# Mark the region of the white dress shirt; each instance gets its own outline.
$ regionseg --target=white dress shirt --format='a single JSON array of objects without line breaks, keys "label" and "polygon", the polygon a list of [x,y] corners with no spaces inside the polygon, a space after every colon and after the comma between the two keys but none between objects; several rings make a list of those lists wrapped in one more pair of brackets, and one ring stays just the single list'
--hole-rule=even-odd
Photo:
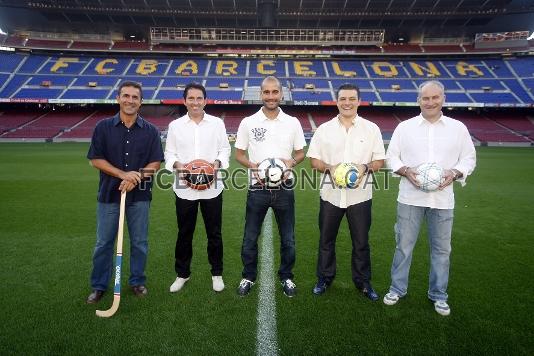
[{"label": "white dress shirt", "polygon": [[[438,121],[431,123],[420,115],[400,123],[395,130],[387,150],[387,165],[394,173],[404,166],[415,167],[423,163],[436,163],[444,169],[456,169],[462,173],[462,178],[458,180],[463,186],[467,177],[474,170],[476,163],[476,152],[470,135],[465,125],[459,121],[442,115]],[[454,193],[452,184],[441,190],[430,192],[423,191],[414,186],[407,178],[402,177],[399,188],[398,202],[410,205],[442,209],[454,209]]]},{"label": "white dress shirt", "polygon": [[[274,158],[291,159],[294,151],[303,149],[306,143],[302,127],[297,118],[287,115],[280,109],[276,119],[271,119],[267,118],[261,108],[257,113],[243,119],[239,126],[235,144],[235,147],[242,150],[248,150],[248,157],[251,162],[258,163],[268,158]],[[248,176],[251,177],[250,170]],[[255,181],[253,178],[252,185]]]},{"label": "white dress shirt", "polygon": [[[165,168],[170,171],[174,171],[173,166],[176,161],[185,164],[195,159],[202,159],[212,163],[216,160],[221,161],[221,168],[228,168],[231,149],[226,132],[225,126],[223,122],[220,118],[204,113],[204,117],[198,124],[191,120],[188,114],[172,121],[169,125],[165,150]],[[189,188],[183,180],[177,181],[176,174],[173,189],[179,198],[190,200],[209,199],[216,197],[221,193],[224,187],[223,182],[216,179],[208,189],[200,191]]]},{"label": "white dress shirt", "polygon": [[[329,165],[334,165],[351,162],[357,164],[366,164],[372,161],[385,159],[385,151],[381,133],[379,127],[372,122],[357,116],[352,121],[352,126],[347,130],[336,115],[336,117],[320,125],[313,136],[307,153],[307,157],[318,159]],[[330,177],[322,173],[320,195],[322,199],[338,207],[344,208],[372,199],[372,175],[364,178],[359,186],[353,189],[341,188],[334,186]]]}]

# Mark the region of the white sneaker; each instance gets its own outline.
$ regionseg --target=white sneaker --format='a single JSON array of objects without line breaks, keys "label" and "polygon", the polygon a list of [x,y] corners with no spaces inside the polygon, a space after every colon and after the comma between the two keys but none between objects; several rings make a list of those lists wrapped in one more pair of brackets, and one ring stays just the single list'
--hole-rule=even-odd
[{"label": "white sneaker", "polygon": [[176,279],[170,287],[170,292],[173,293],[177,292],[182,289],[182,288],[186,282],[190,279],[190,277],[186,278],[177,277]]},{"label": "white sneaker", "polygon": [[449,306],[446,301],[435,301],[434,304],[434,308],[437,313],[443,316],[447,316],[450,315],[451,311]]},{"label": "white sneaker", "polygon": [[389,306],[394,305],[399,301],[400,297],[398,294],[391,292],[390,292],[386,294],[383,299],[384,304],[389,305]]},{"label": "white sneaker", "polygon": [[225,287],[222,276],[212,276],[212,280],[213,288],[214,291],[219,292],[223,291]]}]

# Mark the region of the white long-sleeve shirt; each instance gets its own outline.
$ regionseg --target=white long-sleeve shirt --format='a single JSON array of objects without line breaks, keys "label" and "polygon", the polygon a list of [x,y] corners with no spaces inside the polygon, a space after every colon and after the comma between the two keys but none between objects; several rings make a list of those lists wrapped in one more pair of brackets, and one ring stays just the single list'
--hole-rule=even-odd
[{"label": "white long-sleeve shirt", "polygon": [[[458,181],[464,186],[468,175],[472,173],[476,164],[476,152],[470,135],[465,125],[459,121],[442,115],[438,121],[431,123],[420,115],[400,123],[395,130],[386,153],[387,165],[394,173],[404,166],[415,167],[423,163],[436,163],[444,169],[456,169],[462,173],[462,178]],[[407,178],[402,176],[399,187],[398,202],[409,205],[420,206],[441,209],[454,209],[454,193],[452,184],[441,190],[430,192],[423,191],[414,186]]]},{"label": "white long-sleeve shirt", "polygon": [[[173,171],[173,166],[176,161],[185,164],[195,159],[202,159],[212,163],[216,160],[221,161],[221,168],[228,168],[231,149],[226,132],[225,126],[223,122],[220,118],[204,113],[203,119],[197,124],[187,114],[177,119],[172,121],[169,125],[165,150],[165,168],[170,171]],[[178,181],[175,174],[175,181],[173,186],[173,190],[179,198],[190,200],[209,199],[216,197],[222,192],[224,186],[221,181],[215,181],[208,189],[200,191],[187,187],[184,181]]]}]

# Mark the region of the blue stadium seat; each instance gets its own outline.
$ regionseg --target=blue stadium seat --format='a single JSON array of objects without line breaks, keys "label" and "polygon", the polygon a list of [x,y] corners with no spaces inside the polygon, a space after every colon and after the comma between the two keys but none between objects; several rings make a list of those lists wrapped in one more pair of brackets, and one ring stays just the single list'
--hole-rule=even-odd
[{"label": "blue stadium seat", "polygon": [[534,61],[531,56],[530,58],[517,58],[506,61],[513,69],[516,74],[519,78],[534,78]]},{"label": "blue stadium seat", "polygon": [[156,77],[150,77],[130,76],[126,76],[128,77],[124,77],[121,81],[132,81],[137,82],[141,84],[143,88],[156,88],[159,86],[160,80],[162,78]]},{"label": "blue stadium seat", "polygon": [[487,60],[483,60],[483,61],[486,65],[497,77],[502,78],[510,78],[514,77],[514,76],[508,68],[505,63],[505,61],[498,59],[485,59]]},{"label": "blue stadium seat", "polygon": [[314,85],[316,89],[329,89],[329,85],[327,80],[325,79],[308,78],[304,79],[300,77],[301,78],[288,78],[288,86],[290,82],[291,84],[292,89],[305,89],[306,84],[312,84]]},{"label": "blue stadium seat", "polygon": [[243,88],[245,83],[245,78],[222,77],[219,77],[215,78],[210,78],[206,79],[205,86],[207,88],[219,88],[219,83],[224,83],[228,84],[230,88]]},{"label": "blue stadium seat", "polygon": [[110,89],[96,89],[89,88],[85,89],[68,89],[59,99],[106,99],[110,93]]},{"label": "blue stadium seat", "polygon": [[470,93],[471,97],[476,101],[474,102],[483,103],[509,104],[516,104],[520,102],[510,93],[495,93],[489,92],[491,93]]},{"label": "blue stadium seat", "polygon": [[6,85],[2,90],[0,93],[0,97],[3,98],[10,98],[14,92],[21,88],[24,83],[28,80],[28,76],[24,75],[15,75]]},{"label": "blue stadium seat", "polygon": [[513,93],[520,98],[523,102],[524,103],[531,103],[534,101],[533,99],[525,89],[521,86],[517,80],[513,79],[502,80],[505,84],[510,90]]},{"label": "blue stadium seat", "polygon": [[20,63],[25,57],[21,55],[17,54],[14,54],[0,53],[0,72],[5,73],[10,73],[14,72],[14,71]]},{"label": "blue stadium seat", "polygon": [[300,101],[309,101],[313,102],[322,101],[330,101],[334,100],[330,92],[316,92],[298,91],[294,91],[293,90],[292,95],[293,100]]},{"label": "blue stadium seat", "polygon": [[447,93],[446,94],[446,103],[472,103],[473,101],[464,93],[453,93],[449,92]]},{"label": "blue stadium seat", "polygon": [[166,77],[163,82],[162,87],[169,88],[174,88],[178,86],[179,85],[184,86],[192,82],[202,83],[204,79],[200,77]]},{"label": "blue stadium seat", "polygon": [[503,90],[505,89],[502,85],[499,80],[493,79],[463,79],[457,81],[465,90],[483,90],[485,86],[495,90]]},{"label": "blue stadium seat", "polygon": [[36,55],[29,55],[17,72],[17,73],[32,74],[36,73],[37,69],[41,67],[49,58],[48,56]]},{"label": "blue stadium seat", "polygon": [[380,92],[379,94],[382,100],[382,101],[387,102],[413,102],[412,103],[417,101],[417,94],[415,91],[411,92],[404,91],[400,91],[398,92]]},{"label": "blue stadium seat", "polygon": [[371,85],[371,81],[367,79],[361,79],[348,78],[344,79],[331,79],[330,81],[334,90],[334,92],[338,88],[343,84],[348,84],[346,83],[352,84],[358,86],[361,90],[364,89],[372,89]]},{"label": "blue stadium seat", "polygon": [[43,99],[56,99],[61,93],[64,89],[53,89],[49,88],[45,89],[31,89],[21,88],[12,98]]},{"label": "blue stadium seat", "polygon": [[81,76],[77,77],[77,78],[73,85],[76,86],[87,86],[89,82],[96,82],[98,87],[111,87],[115,85],[120,78],[119,77],[111,76],[107,76],[102,75],[98,76]]},{"label": "blue stadium seat", "polygon": [[415,86],[417,87],[422,83],[427,80],[439,80],[444,86],[446,91],[453,90],[462,90],[458,84],[457,84],[455,79],[448,79],[442,80],[438,78],[429,78],[425,79],[422,79],[414,80]]},{"label": "blue stadium seat", "polygon": [[233,90],[210,90],[209,93],[209,99],[222,100],[241,100],[242,98],[242,92],[241,90],[237,91]]},{"label": "blue stadium seat", "polygon": [[376,89],[380,90],[381,89],[386,89],[390,90],[394,88],[391,87],[398,85],[402,91],[407,90],[416,90],[416,88],[412,81],[407,79],[374,79],[373,83]]},{"label": "blue stadium seat", "polygon": [[74,76],[62,76],[58,75],[54,76],[50,75],[36,75],[31,78],[26,84],[29,85],[35,85],[39,86],[44,82],[48,81],[50,82],[50,86],[67,86],[76,79],[75,78]]}]

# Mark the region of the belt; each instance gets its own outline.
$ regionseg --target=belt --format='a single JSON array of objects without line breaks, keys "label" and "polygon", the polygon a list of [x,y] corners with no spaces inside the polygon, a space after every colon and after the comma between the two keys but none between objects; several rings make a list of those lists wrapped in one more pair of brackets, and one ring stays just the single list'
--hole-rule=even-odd
[{"label": "belt", "polygon": [[263,184],[259,183],[251,184],[248,189],[255,190],[273,190],[288,189],[292,189],[293,187],[293,179],[288,179],[281,183],[281,185],[274,187],[269,187]]}]

